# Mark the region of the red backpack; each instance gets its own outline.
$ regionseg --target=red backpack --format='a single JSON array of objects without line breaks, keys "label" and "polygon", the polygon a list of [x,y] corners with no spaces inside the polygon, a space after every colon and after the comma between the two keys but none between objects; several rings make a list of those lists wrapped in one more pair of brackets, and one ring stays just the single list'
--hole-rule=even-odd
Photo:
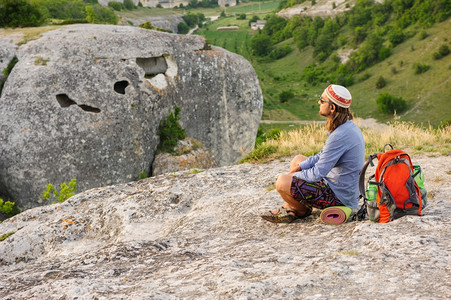
[{"label": "red backpack", "polygon": [[[384,152],[374,154],[370,156],[361,171],[359,181],[359,189],[364,201],[361,211],[365,207],[371,221],[382,223],[388,222],[405,215],[422,215],[423,202],[422,196],[422,192],[414,178],[421,172],[421,169],[414,173],[414,167],[408,154],[402,150],[394,148],[388,144],[392,149],[385,152],[386,144],[384,147]],[[370,164],[374,166],[373,161],[376,157],[378,161],[374,175],[370,176],[366,188],[365,185],[365,174],[366,170]],[[367,193],[368,185],[373,185],[374,189],[377,189],[377,194],[374,201],[369,201]]]}]

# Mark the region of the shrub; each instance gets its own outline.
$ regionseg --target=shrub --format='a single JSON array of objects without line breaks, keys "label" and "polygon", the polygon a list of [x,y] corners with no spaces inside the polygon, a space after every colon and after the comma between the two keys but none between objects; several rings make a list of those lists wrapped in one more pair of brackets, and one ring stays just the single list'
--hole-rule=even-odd
[{"label": "shrub", "polygon": [[124,0],[123,3],[124,7],[128,10],[132,10],[137,8],[134,4],[132,0]]},{"label": "shrub", "polygon": [[177,26],[178,33],[180,34],[184,34],[188,33],[190,29],[184,22],[180,22]]},{"label": "shrub", "polygon": [[425,72],[430,69],[430,66],[426,65],[427,64],[415,63],[413,67],[414,69],[414,74],[421,74]]},{"label": "shrub", "polygon": [[254,54],[262,57],[268,55],[271,51],[272,48],[271,43],[271,39],[268,35],[264,34],[257,34],[252,37],[250,42],[250,46]]},{"label": "shrub", "polygon": [[[47,189],[43,190],[42,195],[43,199],[45,200],[49,199],[53,197],[61,203],[68,199],[74,195],[77,188],[76,179],[72,179],[69,183],[63,182],[60,186],[60,191],[56,190],[53,185],[49,183],[46,188]],[[56,204],[56,201],[52,202]]]},{"label": "shrub", "polygon": [[389,33],[388,40],[391,42],[393,46],[395,46],[403,42],[404,41],[406,36],[405,35],[401,29],[397,29],[393,30]]},{"label": "shrub", "polygon": [[438,51],[442,57],[447,56],[450,52],[450,51],[447,45],[443,44],[444,45],[441,45]]},{"label": "shrub", "polygon": [[384,77],[382,76],[381,76],[377,79],[376,84],[376,88],[379,89],[380,89],[386,86],[386,81]]},{"label": "shrub", "polygon": [[0,27],[18,27],[35,26],[39,26],[44,23],[45,19],[37,6],[31,4],[25,0],[0,0]]},{"label": "shrub", "polygon": [[239,163],[242,163],[252,161],[257,161],[261,159],[269,157],[272,154],[277,152],[278,151],[278,147],[273,145],[269,145],[261,144],[258,146],[252,151],[243,158]]},{"label": "shrub", "polygon": [[7,218],[9,218],[21,212],[19,208],[16,206],[15,202],[6,201],[5,203],[1,197],[0,199],[0,213],[4,214]]},{"label": "shrub", "polygon": [[146,171],[142,171],[141,173],[140,171],[139,178],[140,180],[148,178],[148,175]]},{"label": "shrub", "polygon": [[257,147],[264,142],[269,139],[276,140],[280,137],[280,132],[282,131],[278,128],[271,129],[271,130],[265,133],[261,128],[258,128],[257,136],[256,138],[255,147]]},{"label": "shrub", "polygon": [[86,11],[87,15],[86,18],[89,23],[96,24],[117,24],[118,20],[118,18],[115,14],[112,8],[104,7],[99,5],[95,5],[93,6],[86,6]]},{"label": "shrub", "polygon": [[115,10],[116,11],[121,11],[123,7],[123,4],[120,2],[114,1],[110,1],[109,3],[108,1],[108,6]]},{"label": "shrub", "polygon": [[284,57],[292,51],[292,48],[288,45],[286,45],[282,47],[277,47],[272,50],[269,55],[270,58],[273,59],[279,59]]},{"label": "shrub", "polygon": [[239,20],[245,20],[246,18],[246,14],[244,13],[242,13],[238,15],[237,18]]},{"label": "shrub", "polygon": [[281,103],[285,103],[286,102],[294,97],[294,93],[290,90],[286,90],[282,91],[279,95],[279,99]]},{"label": "shrub", "polygon": [[422,30],[417,34],[419,35],[419,39],[422,40],[428,37],[428,33],[424,30]]},{"label": "shrub", "polygon": [[138,25],[138,27],[151,30],[153,30],[156,28],[151,24],[152,23],[148,21],[144,23]]},{"label": "shrub", "polygon": [[176,106],[175,107],[174,115],[171,111],[168,117],[164,120],[160,122],[157,134],[160,138],[160,142],[157,148],[157,153],[163,153],[161,152],[169,153],[174,155],[177,153],[174,149],[177,144],[178,140],[182,140],[186,137],[186,133],[179,123],[180,117],[180,108]]},{"label": "shrub", "polygon": [[433,58],[437,60],[442,58],[443,57],[447,56],[450,52],[450,51],[447,45],[445,44],[444,44],[440,46],[438,51],[433,53]]},{"label": "shrub", "polygon": [[380,94],[376,100],[376,102],[378,106],[378,110],[383,113],[390,114],[392,114],[396,112],[401,112],[406,109],[407,105],[406,101],[400,97],[398,98],[393,96],[388,93],[382,93],[384,94]]}]

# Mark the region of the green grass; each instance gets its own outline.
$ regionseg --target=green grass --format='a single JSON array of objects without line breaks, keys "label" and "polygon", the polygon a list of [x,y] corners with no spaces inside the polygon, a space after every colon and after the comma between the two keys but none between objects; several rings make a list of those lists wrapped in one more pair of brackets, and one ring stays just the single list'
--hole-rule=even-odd
[{"label": "green grass", "polygon": [[[451,29],[451,21],[444,21],[426,29],[429,36],[421,41],[417,33],[422,29],[416,25],[406,29],[415,35],[393,49],[390,57],[355,76],[355,84],[349,87],[354,100],[351,108],[356,116],[364,118],[374,118],[381,122],[387,122],[395,119],[438,126],[442,121],[451,118],[451,109],[448,103],[451,96],[451,54],[439,60],[433,60],[433,54],[441,45],[445,44],[451,47],[451,39],[447,36]],[[231,17],[218,20],[208,27],[210,32],[199,30],[198,34],[204,35],[214,44],[242,55],[251,62],[257,73],[264,97],[264,107],[262,119],[275,120],[320,120],[318,113],[317,100],[328,82],[305,83],[301,77],[303,68],[313,62],[312,54],[313,50],[310,46],[301,51],[298,50],[292,39],[284,41],[280,45],[289,44],[293,50],[290,54],[279,60],[272,61],[251,56],[245,48],[254,33],[244,24],[249,21],[238,21]],[[388,115],[378,112],[376,100],[380,93],[388,93],[396,97],[402,97],[408,104],[406,111],[393,115]],[[213,27],[235,25],[240,26],[240,30],[235,32],[212,32]],[[286,103],[281,103],[278,96],[284,90],[294,91],[295,97]],[[416,62],[432,67],[423,74],[414,74],[413,66]],[[376,89],[376,81],[381,75],[386,79],[387,85],[381,89]],[[348,29],[344,29],[343,34],[349,33]],[[365,80],[361,80],[365,75],[370,77]],[[235,43],[240,46],[234,48]]]},{"label": "green grass", "polygon": [[[251,37],[250,29],[248,23],[250,22],[247,20],[238,20],[234,17],[230,17],[226,18],[222,18],[210,25],[203,28],[197,30],[196,34],[202,35],[213,45],[221,47],[235,53],[238,53],[244,57],[249,60],[250,59],[250,55],[248,51],[248,44]],[[218,31],[217,28],[220,27],[225,27],[227,26],[238,26],[240,30],[228,31]]]},{"label": "green grass", "polygon": [[255,2],[239,3],[238,5],[230,7],[201,8],[190,9],[191,12],[196,13],[202,13],[208,17],[215,16],[219,16],[223,10],[226,14],[226,15],[230,16],[231,15],[233,16],[237,14],[246,13],[247,15],[252,14],[260,15],[261,14],[266,14],[274,11],[278,6],[280,1],[264,1],[262,2]]},{"label": "green grass", "polygon": [[[368,80],[350,87],[356,100],[352,108],[362,117],[374,117],[381,121],[391,121],[394,117],[377,112],[375,100],[379,94],[388,92],[394,96],[403,98],[409,105],[405,112],[398,114],[401,120],[437,125],[442,121],[451,117],[451,109],[448,103],[451,96],[451,54],[439,60],[434,60],[432,55],[443,44],[451,45],[449,37],[451,30],[451,21],[446,21],[435,25],[427,30],[429,37],[420,41],[417,35],[394,48],[390,57],[382,62],[365,71],[372,75]],[[426,73],[415,75],[413,67],[414,63],[420,63],[432,66]],[[387,85],[379,90],[375,88],[378,76],[382,76],[387,80]],[[417,28],[408,28],[412,30],[421,30]],[[395,67],[396,73],[391,72]]]}]

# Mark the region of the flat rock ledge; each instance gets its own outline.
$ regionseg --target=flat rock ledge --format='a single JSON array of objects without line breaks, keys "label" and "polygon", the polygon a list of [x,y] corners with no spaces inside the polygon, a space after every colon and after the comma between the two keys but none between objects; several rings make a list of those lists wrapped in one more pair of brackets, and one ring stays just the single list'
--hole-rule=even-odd
[{"label": "flat rock ledge", "polygon": [[272,224],[260,219],[259,214],[282,204],[273,186],[277,175],[287,169],[290,159],[259,165],[244,164],[211,169],[195,174],[188,171],[154,177],[135,182],[93,189],[76,195],[64,203],[30,209],[0,224],[0,235],[12,233],[0,243],[0,299],[303,299],[451,299],[449,284],[451,276],[451,193],[450,176],[451,156],[427,157],[413,157],[413,162],[421,165],[425,174],[430,204],[424,211],[424,216],[407,216],[384,225],[368,222],[351,222],[337,226],[321,224],[318,211],[308,218],[289,224]]}]

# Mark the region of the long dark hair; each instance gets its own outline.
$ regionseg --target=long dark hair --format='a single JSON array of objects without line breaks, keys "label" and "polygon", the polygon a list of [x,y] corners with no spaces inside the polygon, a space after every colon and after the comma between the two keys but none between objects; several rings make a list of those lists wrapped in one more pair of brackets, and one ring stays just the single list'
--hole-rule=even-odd
[{"label": "long dark hair", "polygon": [[348,120],[353,120],[354,117],[352,113],[349,108],[344,108],[339,106],[335,104],[333,104],[335,107],[335,111],[333,112],[331,117],[327,119],[326,125],[326,129],[331,133],[339,126],[346,122]]}]

